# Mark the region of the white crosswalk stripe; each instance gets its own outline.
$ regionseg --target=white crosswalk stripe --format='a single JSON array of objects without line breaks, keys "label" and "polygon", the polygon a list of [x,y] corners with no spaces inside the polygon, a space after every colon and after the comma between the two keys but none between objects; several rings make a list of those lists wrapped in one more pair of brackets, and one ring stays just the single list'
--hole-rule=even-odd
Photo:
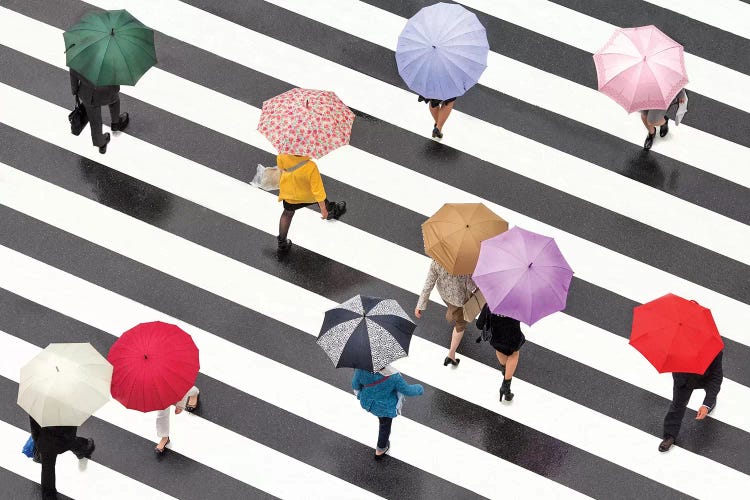
[{"label": "white crosswalk stripe", "polygon": [[[638,489],[645,498],[739,498],[750,486],[750,465],[740,451],[750,432],[749,332],[750,227],[738,220],[545,144],[457,109],[451,115],[448,132],[439,149],[467,154],[518,175],[518,187],[529,180],[557,189],[568,203],[587,202],[594,210],[663,231],[677,265],[647,263],[556,226],[555,219],[504,206],[384,153],[389,144],[346,146],[319,160],[321,173],[371,202],[348,198],[351,213],[335,223],[321,222],[317,211],[299,210],[291,231],[293,254],[311,252],[319,269],[290,269],[264,249],[275,246],[279,205],[274,194],[261,191],[180,145],[168,152],[160,131],[135,130],[115,135],[105,156],[92,149],[88,132],[72,137],[49,81],[37,86],[12,66],[23,58],[39,74],[64,76],[61,28],[53,18],[37,19],[45,8],[74,15],[95,8],[122,8],[114,0],[55,0],[45,7],[11,1],[0,6],[0,62],[11,69],[0,77],[0,136],[11,140],[0,156],[0,388],[6,404],[0,415],[0,471],[38,483],[40,467],[18,452],[27,436],[24,415],[13,399],[21,366],[50,340],[78,328],[95,336],[78,340],[106,346],[135,323],[158,320],[176,324],[192,335],[201,352],[201,377],[214,391],[201,392],[217,411],[171,418],[174,437],[167,460],[150,467],[145,460],[155,439],[153,415],[129,411],[113,401],[97,412],[95,429],[107,429],[120,451],[101,445],[84,469],[69,453],[58,458],[57,488],[74,498],[255,498],[432,498],[439,494],[496,498],[567,498],[621,496]],[[498,404],[499,369],[468,333],[460,349],[460,368],[442,367],[447,336],[435,332],[443,302],[434,291],[429,316],[417,326],[408,357],[393,364],[408,378],[424,384],[427,392],[394,421],[389,460],[361,462],[350,450],[373,452],[375,420],[358,406],[339,370],[313,368],[316,355],[327,361],[314,344],[325,311],[336,304],[330,285],[354,295],[364,290],[417,298],[430,259],[401,240],[398,217],[426,217],[448,202],[482,202],[510,222],[554,237],[577,273],[572,294],[587,292],[593,303],[550,316],[528,329],[522,362],[537,368],[514,377],[514,403]],[[387,2],[274,0],[225,7],[202,0],[130,0],[127,10],[172,40],[157,47],[161,60],[193,52],[196,66],[252,70],[259,80],[334,90],[349,106],[375,119],[374,133],[397,131],[412,140],[425,134],[426,113],[412,94],[295,41],[276,39],[243,17],[268,11],[268,22],[305,26],[310,37],[347,36],[353,51],[383,50],[363,67],[391,64],[397,36],[407,19]],[[685,439],[666,455],[657,453],[662,420],[672,395],[672,378],[656,372],[628,343],[621,326],[604,319],[596,304],[640,304],[671,291],[709,306],[726,343],[725,374],[717,408],[705,422],[683,424]],[[249,171],[276,152],[254,128],[261,110],[227,85],[218,89],[158,66],[122,93],[139,101],[138,110],[205,130],[215,150],[226,140],[254,156],[241,166]],[[614,137],[623,147],[641,143],[643,130],[606,97],[583,85],[493,51],[479,85],[564,117],[571,128],[584,124]],[[750,149],[687,123],[653,149],[705,181],[707,192],[748,193]],[[594,52],[616,26],[567,7],[543,0],[496,2],[465,0],[463,5],[587,52]],[[688,88],[741,111],[743,128],[750,126],[750,103],[744,89],[750,75],[686,52],[691,81]],[[747,38],[747,3],[720,0],[723,10],[692,2],[650,2],[671,12]],[[717,259],[731,273],[722,291],[689,279],[680,249]],[[147,191],[174,207],[151,219],[137,208]],[[105,199],[100,190],[115,182],[114,192],[132,189],[140,198]],[[272,339],[299,343],[300,353],[283,357]],[[597,229],[626,238],[633,228],[627,223]],[[277,326],[273,333],[237,323],[239,317]],[[63,175],[99,171],[95,186]],[[689,402],[691,411],[701,406],[704,391],[697,390]],[[206,304],[180,303],[178,294],[205,299]],[[600,379],[588,387],[579,371]],[[533,353],[548,361],[547,369],[530,358]],[[174,459],[184,461],[174,470],[164,469]],[[220,162],[235,155],[216,150]],[[254,404],[263,410],[242,418]],[[187,470],[193,477],[175,487]],[[249,254],[237,249],[250,240]],[[135,128],[142,116],[130,113]],[[251,344],[232,331],[254,338]]]}]

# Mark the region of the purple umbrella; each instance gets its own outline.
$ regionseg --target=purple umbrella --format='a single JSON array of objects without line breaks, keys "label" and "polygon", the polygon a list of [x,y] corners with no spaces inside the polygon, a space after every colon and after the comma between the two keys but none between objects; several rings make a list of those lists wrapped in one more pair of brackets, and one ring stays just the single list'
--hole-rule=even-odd
[{"label": "purple umbrella", "polygon": [[478,262],[473,275],[473,279],[484,295],[490,309],[493,313],[505,315],[531,325],[545,316],[564,309],[566,304],[566,299],[573,272],[552,238],[537,234],[520,228],[516,226],[506,232],[482,242]]},{"label": "purple umbrella", "polygon": [[398,40],[396,57],[399,73],[411,90],[427,98],[444,100],[460,96],[475,84],[486,67],[489,46],[485,29],[474,14],[457,4],[438,3],[422,9],[408,21]]}]

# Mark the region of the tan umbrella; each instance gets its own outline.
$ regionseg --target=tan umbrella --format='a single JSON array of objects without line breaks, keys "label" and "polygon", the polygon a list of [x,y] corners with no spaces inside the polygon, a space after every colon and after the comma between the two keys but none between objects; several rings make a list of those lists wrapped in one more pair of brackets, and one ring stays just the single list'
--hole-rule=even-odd
[{"label": "tan umbrella", "polygon": [[79,426],[97,410],[110,400],[110,387],[113,369],[112,365],[88,343],[52,343],[21,368],[17,403],[43,427],[52,426]]},{"label": "tan umbrella", "polygon": [[473,274],[478,258],[481,242],[508,230],[508,223],[481,203],[450,203],[444,205],[422,225],[423,236],[426,254],[435,260],[450,273],[456,275]]}]

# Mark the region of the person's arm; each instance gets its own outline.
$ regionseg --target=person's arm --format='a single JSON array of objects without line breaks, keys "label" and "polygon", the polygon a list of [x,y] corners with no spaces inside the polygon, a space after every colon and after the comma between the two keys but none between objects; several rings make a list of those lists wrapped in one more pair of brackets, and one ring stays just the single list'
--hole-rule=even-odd
[{"label": "person's arm", "polygon": [[717,396],[720,390],[721,384],[723,380],[723,370],[722,363],[723,351],[718,354],[716,358],[712,363],[706,387],[706,395],[703,402],[703,406],[705,406],[710,410],[716,403]]},{"label": "person's arm", "polygon": [[395,377],[397,377],[397,382],[396,387],[397,391],[407,396],[417,396],[422,395],[424,391],[423,387],[419,384],[408,384],[400,374],[396,374]]},{"label": "person's arm", "polygon": [[311,170],[309,179],[311,191],[315,200],[318,204],[320,209],[322,218],[327,220],[328,214],[327,206],[325,202],[326,198],[326,194],[321,176],[316,164],[311,161],[313,167]]},{"label": "person's arm", "polygon": [[415,309],[415,316],[420,319],[421,315],[421,311],[425,310],[429,300],[429,296],[435,286],[438,276],[436,263],[432,260],[424,286]]}]

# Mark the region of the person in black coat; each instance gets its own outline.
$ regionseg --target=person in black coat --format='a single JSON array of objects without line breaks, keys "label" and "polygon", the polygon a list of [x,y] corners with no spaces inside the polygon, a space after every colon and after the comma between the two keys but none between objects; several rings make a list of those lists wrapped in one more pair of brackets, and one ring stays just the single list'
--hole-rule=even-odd
[{"label": "person in black coat", "polygon": [[95,448],[94,439],[77,437],[77,426],[56,426],[42,427],[30,416],[31,435],[41,459],[42,468],[41,479],[42,492],[44,500],[53,500],[57,498],[55,468],[57,455],[71,450],[79,459],[90,458]]},{"label": "person in black coat", "polygon": [[74,70],[70,68],[71,89],[74,96],[75,94],[84,106],[86,110],[90,125],[93,144],[99,148],[100,153],[105,154],[110,138],[110,133],[102,134],[102,117],[101,106],[109,106],[112,132],[121,131],[126,128],[129,122],[129,117],[128,113],[120,114],[119,86],[107,86],[97,87]]},{"label": "person in black coat", "polygon": [[476,326],[481,330],[487,329],[491,334],[490,344],[495,348],[501,371],[503,375],[503,381],[499,392],[500,402],[504,396],[507,401],[511,401],[515,395],[510,391],[511,382],[519,360],[521,346],[525,343],[525,337],[520,328],[520,321],[503,315],[491,313],[489,307],[485,304],[476,322]]},{"label": "person in black coat", "polygon": [[696,420],[703,420],[715,407],[717,398],[723,379],[722,361],[723,351],[720,351],[706,370],[703,375],[691,373],[676,372],[672,374],[674,382],[673,389],[673,400],[664,421],[663,441],[659,444],[659,451],[664,452],[670,449],[677,438],[688,403],[694,389],[705,389],[706,393],[703,403],[697,413]]}]

